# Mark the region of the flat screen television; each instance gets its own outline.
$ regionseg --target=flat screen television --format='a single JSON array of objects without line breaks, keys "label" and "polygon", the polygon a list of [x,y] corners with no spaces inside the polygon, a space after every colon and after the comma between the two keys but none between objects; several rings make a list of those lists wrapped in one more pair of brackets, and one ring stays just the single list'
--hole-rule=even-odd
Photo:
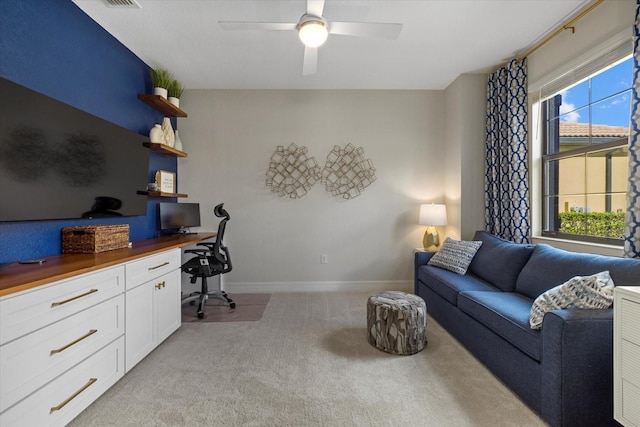
[{"label": "flat screen television", "polygon": [[143,136],[8,80],[0,78],[0,158],[0,222],[38,220],[114,217],[146,215],[147,197],[136,192],[146,188],[149,168],[149,150],[141,144],[147,139]]},{"label": "flat screen television", "polygon": [[201,225],[200,212],[200,207],[199,203],[158,203],[158,215],[159,219],[158,223],[161,232],[169,234],[189,234],[191,227],[198,227]]}]

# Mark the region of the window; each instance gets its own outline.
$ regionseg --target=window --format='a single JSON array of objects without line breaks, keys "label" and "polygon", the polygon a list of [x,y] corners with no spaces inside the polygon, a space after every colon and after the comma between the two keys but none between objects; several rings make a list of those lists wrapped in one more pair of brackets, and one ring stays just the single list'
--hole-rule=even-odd
[{"label": "window", "polygon": [[626,191],[628,171],[628,147],[630,120],[632,73],[632,57],[628,57],[603,67],[571,85],[560,87],[555,83],[555,93],[541,102],[542,138],[542,235],[606,243],[621,244],[624,231],[624,218],[626,207]]}]

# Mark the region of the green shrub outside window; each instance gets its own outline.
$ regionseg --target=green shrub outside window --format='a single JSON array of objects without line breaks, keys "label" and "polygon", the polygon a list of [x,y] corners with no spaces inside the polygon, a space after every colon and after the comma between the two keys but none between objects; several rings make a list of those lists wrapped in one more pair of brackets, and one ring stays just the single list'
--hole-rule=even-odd
[{"label": "green shrub outside window", "polygon": [[624,212],[559,212],[560,222],[559,232],[563,233],[593,236],[597,236],[620,239],[623,238],[625,214]]}]

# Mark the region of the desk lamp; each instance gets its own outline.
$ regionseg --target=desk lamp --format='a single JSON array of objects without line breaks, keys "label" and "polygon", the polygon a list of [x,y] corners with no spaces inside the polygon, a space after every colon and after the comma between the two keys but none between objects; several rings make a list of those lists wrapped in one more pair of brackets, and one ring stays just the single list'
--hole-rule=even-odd
[{"label": "desk lamp", "polygon": [[425,232],[423,240],[423,245],[425,249],[434,246],[439,246],[439,237],[437,229],[434,227],[447,225],[446,206],[443,204],[424,204],[420,206],[419,220],[419,224],[428,226]]}]

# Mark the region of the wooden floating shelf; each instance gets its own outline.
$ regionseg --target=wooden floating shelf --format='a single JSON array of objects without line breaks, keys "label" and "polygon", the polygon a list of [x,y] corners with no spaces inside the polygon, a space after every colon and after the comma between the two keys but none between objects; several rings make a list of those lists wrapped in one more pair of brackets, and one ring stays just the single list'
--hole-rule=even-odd
[{"label": "wooden floating shelf", "polygon": [[148,148],[152,151],[159,154],[167,156],[178,157],[188,157],[188,154],[184,152],[168,146],[163,144],[147,142],[144,142],[143,145]]},{"label": "wooden floating shelf", "polygon": [[187,194],[175,193],[170,193],[155,191],[140,191],[142,190],[136,192],[138,193],[136,194],[147,195],[151,197],[158,197],[177,198],[181,198],[188,197],[188,195]]},{"label": "wooden floating shelf", "polygon": [[157,110],[168,116],[175,117],[187,117],[187,113],[182,110],[171,103],[166,99],[159,95],[138,94],[138,99],[146,103]]}]

